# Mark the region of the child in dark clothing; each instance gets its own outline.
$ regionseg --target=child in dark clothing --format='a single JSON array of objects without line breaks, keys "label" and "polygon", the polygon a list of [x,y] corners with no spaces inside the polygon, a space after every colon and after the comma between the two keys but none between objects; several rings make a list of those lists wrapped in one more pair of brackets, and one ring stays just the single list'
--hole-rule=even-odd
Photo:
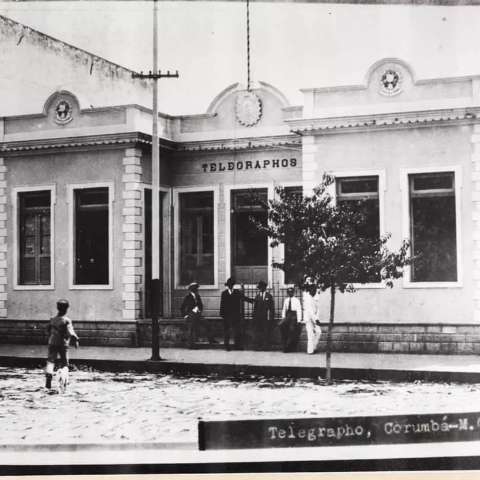
[{"label": "child in dark clothing", "polygon": [[51,388],[51,384],[53,375],[55,361],[58,355],[60,358],[60,368],[68,367],[68,347],[73,337],[75,347],[78,348],[79,340],[77,335],[74,330],[71,320],[66,316],[69,306],[68,300],[62,300],[57,301],[57,316],[51,318],[47,328],[48,338],[48,355],[46,367],[46,388]]}]

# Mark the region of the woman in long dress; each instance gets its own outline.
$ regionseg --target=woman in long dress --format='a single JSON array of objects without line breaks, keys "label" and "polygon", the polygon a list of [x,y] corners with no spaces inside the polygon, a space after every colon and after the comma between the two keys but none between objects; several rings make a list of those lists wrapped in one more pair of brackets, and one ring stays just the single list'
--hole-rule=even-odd
[{"label": "woman in long dress", "polygon": [[319,304],[319,296],[316,285],[311,284],[306,286],[306,290],[303,297],[303,321],[305,324],[307,335],[307,354],[314,354],[321,336]]}]

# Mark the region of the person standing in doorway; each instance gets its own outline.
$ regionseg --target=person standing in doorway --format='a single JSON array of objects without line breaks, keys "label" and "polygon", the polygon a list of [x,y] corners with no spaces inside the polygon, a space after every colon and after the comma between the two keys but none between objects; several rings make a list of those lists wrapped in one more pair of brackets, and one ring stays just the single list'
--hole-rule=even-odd
[{"label": "person standing in doorway", "polygon": [[245,298],[243,293],[237,289],[234,289],[235,281],[233,278],[228,278],[225,284],[227,288],[221,293],[220,310],[220,315],[223,319],[224,331],[224,344],[225,350],[230,351],[230,337],[233,329],[234,341],[234,350],[243,350],[244,333],[243,314],[242,309]]},{"label": "person standing in doorway", "polygon": [[295,351],[301,330],[302,322],[302,307],[299,299],[294,296],[294,288],[291,287],[287,289],[287,298],[285,298],[282,310],[281,320],[279,324],[281,333],[282,340],[283,352],[290,352]]},{"label": "person standing in doorway", "polygon": [[274,318],[274,303],[272,295],[266,291],[267,283],[261,279],[257,285],[259,291],[253,302],[253,315],[254,331],[256,350],[264,350],[269,346]]},{"label": "person standing in doorway", "polygon": [[321,335],[319,307],[319,296],[317,286],[312,283],[306,283],[303,299],[303,317],[306,328],[307,336],[307,353],[311,354],[315,353]]},{"label": "person standing in doorway", "polygon": [[68,356],[68,348],[72,339],[76,349],[79,345],[79,340],[77,334],[75,333],[71,319],[66,315],[69,308],[69,301],[62,299],[56,303],[57,311],[57,315],[51,318],[47,327],[48,341],[48,354],[45,372],[46,374],[46,388],[50,389],[51,387],[55,363],[58,355],[60,358],[60,368],[67,367],[69,363]]},{"label": "person standing in doorway", "polygon": [[188,348],[193,349],[198,339],[200,329],[202,326],[210,344],[216,343],[211,332],[210,326],[208,322],[202,318],[203,305],[202,300],[198,292],[199,286],[198,282],[193,282],[188,285],[188,292],[183,301],[181,307],[181,312],[187,324]]}]

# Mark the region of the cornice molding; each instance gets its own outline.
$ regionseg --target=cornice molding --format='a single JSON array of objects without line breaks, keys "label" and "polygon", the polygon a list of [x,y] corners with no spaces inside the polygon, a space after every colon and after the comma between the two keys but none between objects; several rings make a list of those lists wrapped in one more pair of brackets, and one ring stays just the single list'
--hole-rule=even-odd
[{"label": "cornice molding", "polygon": [[[48,153],[54,151],[100,148],[138,146],[151,146],[151,136],[140,132],[125,133],[57,138],[4,142],[0,142],[0,153],[6,155],[13,155],[28,152],[37,152]],[[228,139],[209,141],[177,142],[161,139],[161,148],[179,152],[201,152],[212,153],[224,151],[250,151],[288,148],[301,149],[301,138],[296,134],[271,137],[257,137],[238,139]]]},{"label": "cornice molding", "polygon": [[227,151],[247,151],[268,150],[274,148],[282,149],[283,148],[290,148],[301,149],[301,138],[293,134],[289,135],[270,137],[257,137],[237,139],[226,139],[203,141],[182,142],[177,145],[176,152],[203,152],[207,153]]},{"label": "cornice molding", "polygon": [[[60,138],[29,140],[6,142],[0,142],[0,153],[5,154],[15,154],[33,151],[43,151],[47,152],[61,150],[88,149],[92,147],[101,148],[112,146],[151,145],[151,136],[139,132],[129,132],[129,133],[83,136]],[[162,141],[162,147],[171,148],[170,143]]]},{"label": "cornice molding", "polygon": [[400,128],[416,128],[424,126],[465,124],[480,123],[480,107],[463,107],[461,108],[435,109],[429,110],[359,115],[324,118],[298,119],[289,119],[284,121],[289,125],[292,132],[302,135],[320,133],[338,133],[342,131],[357,131]]}]

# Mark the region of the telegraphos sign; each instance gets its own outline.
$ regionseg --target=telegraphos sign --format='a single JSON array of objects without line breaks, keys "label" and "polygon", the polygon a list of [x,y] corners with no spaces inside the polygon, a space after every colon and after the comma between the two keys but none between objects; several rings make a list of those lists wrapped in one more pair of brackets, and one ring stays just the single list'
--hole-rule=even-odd
[{"label": "telegraphos sign", "polygon": [[237,170],[255,170],[271,168],[280,168],[297,167],[297,158],[283,159],[248,160],[243,160],[223,162],[211,162],[202,164],[201,167],[204,173],[211,172],[221,172]]}]

